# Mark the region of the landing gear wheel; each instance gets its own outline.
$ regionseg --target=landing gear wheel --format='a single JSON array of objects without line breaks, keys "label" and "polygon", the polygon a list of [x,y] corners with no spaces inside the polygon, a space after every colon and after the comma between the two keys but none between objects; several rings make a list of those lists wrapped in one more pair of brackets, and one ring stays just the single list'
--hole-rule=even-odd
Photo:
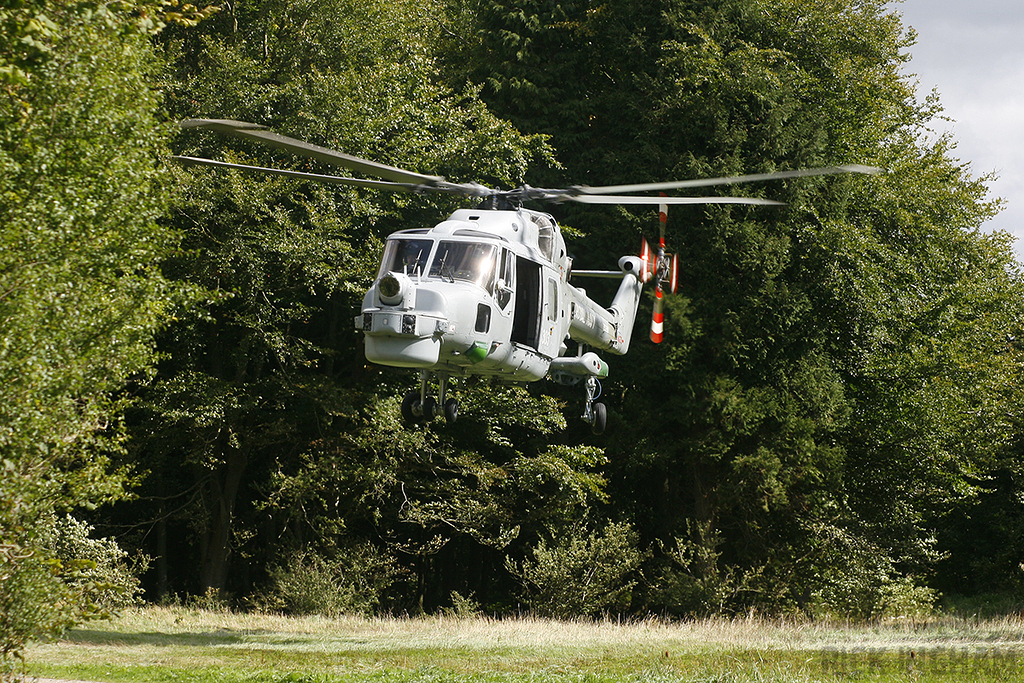
[{"label": "landing gear wheel", "polygon": [[410,424],[415,424],[422,421],[422,415],[420,413],[420,391],[410,391],[405,396],[401,405],[401,414],[404,421]]},{"label": "landing gear wheel", "polygon": [[604,433],[606,425],[607,415],[606,406],[602,403],[594,403],[592,407],[593,413],[592,432],[596,435],[600,435]]},{"label": "landing gear wheel", "polygon": [[428,397],[423,401],[422,408],[422,421],[431,421],[438,413],[438,405],[436,400],[432,397]]},{"label": "landing gear wheel", "polygon": [[401,414],[403,419],[407,424],[416,425],[429,422],[439,415],[443,413],[449,423],[454,422],[458,414],[458,407],[454,399],[445,399],[449,378],[446,373],[439,373],[439,397],[428,395],[430,373],[426,371],[420,371],[420,389],[410,391],[405,395],[401,404]]},{"label": "landing gear wheel", "polygon": [[456,422],[459,414],[459,409],[458,402],[453,398],[448,398],[445,402],[443,407],[445,419],[448,424],[452,424]]}]

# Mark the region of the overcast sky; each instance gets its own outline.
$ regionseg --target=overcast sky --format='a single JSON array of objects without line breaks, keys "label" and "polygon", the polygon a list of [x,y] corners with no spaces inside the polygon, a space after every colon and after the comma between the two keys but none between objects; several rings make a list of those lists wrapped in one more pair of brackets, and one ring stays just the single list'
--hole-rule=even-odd
[{"label": "overcast sky", "polygon": [[921,97],[936,87],[946,114],[954,120],[942,128],[953,133],[958,145],[955,155],[963,161],[970,161],[975,176],[995,171],[1000,179],[990,185],[994,195],[1006,198],[1007,206],[999,216],[987,224],[988,228],[1004,230],[1015,235],[1018,260],[1024,261],[1024,2],[1017,0],[894,0],[890,5],[903,15],[904,24],[913,27],[918,33],[918,43],[909,50],[913,58],[906,69],[918,77]]}]

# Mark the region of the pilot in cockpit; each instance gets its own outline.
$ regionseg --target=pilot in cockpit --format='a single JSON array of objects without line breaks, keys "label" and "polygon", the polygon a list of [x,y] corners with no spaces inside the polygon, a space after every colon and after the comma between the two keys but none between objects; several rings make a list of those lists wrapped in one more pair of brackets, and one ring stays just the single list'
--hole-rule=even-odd
[{"label": "pilot in cockpit", "polygon": [[422,242],[418,241],[410,240],[405,242],[403,253],[403,259],[405,267],[405,272],[410,275],[421,273],[426,265],[426,257],[430,249],[424,249]]}]

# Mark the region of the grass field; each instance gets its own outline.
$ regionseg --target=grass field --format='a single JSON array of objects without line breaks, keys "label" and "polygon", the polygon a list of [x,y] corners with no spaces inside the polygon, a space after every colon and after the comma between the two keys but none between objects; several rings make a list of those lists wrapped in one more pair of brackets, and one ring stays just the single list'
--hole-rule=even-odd
[{"label": "grass field", "polygon": [[110,622],[98,622],[72,632],[58,642],[36,645],[27,652],[27,669],[30,676],[95,681],[160,683],[164,682],[327,683],[357,681],[401,682],[556,681],[689,681],[706,683],[845,681],[1024,681],[1024,622],[1018,617],[994,620],[941,618],[920,622],[898,622],[865,626],[744,619],[672,623],[654,620],[626,623],[568,623],[528,618],[508,619],[437,617],[398,619],[347,618],[334,620],[154,607],[129,612]]}]

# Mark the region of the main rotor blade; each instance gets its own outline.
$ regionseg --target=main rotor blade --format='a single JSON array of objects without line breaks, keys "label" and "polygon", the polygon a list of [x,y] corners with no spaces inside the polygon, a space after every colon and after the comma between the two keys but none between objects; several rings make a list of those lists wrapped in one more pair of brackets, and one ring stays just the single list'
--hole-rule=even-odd
[{"label": "main rotor blade", "polygon": [[[175,155],[171,158],[185,166],[208,166],[258,172],[261,173],[310,180],[323,183],[377,189],[412,192],[423,191],[447,191],[440,188],[413,184],[350,178],[281,169],[240,164],[195,157]],[[450,189],[449,192],[461,194]]]},{"label": "main rotor blade", "polygon": [[200,128],[254,140],[297,155],[308,157],[329,165],[337,166],[398,183],[409,184],[425,189],[434,188],[440,191],[471,196],[485,196],[491,192],[481,185],[451,183],[440,177],[421,174],[357,157],[275,133],[262,125],[225,119],[187,119],[178,124],[183,128]]},{"label": "main rotor blade", "polygon": [[570,189],[580,193],[579,196],[670,190],[752,182],[791,178],[849,173],[872,174],[880,173],[883,169],[862,165],[853,164],[843,166],[796,170],[738,176],[667,182],[595,187],[581,186]]},{"label": "main rotor blade", "polygon": [[669,204],[676,205],[701,204],[733,204],[779,206],[785,206],[784,202],[759,198],[737,197],[718,197],[714,196],[702,197],[674,197],[615,195],[596,195],[585,194],[581,195],[562,195],[553,200],[558,202],[567,201],[589,204],[651,205]]}]

